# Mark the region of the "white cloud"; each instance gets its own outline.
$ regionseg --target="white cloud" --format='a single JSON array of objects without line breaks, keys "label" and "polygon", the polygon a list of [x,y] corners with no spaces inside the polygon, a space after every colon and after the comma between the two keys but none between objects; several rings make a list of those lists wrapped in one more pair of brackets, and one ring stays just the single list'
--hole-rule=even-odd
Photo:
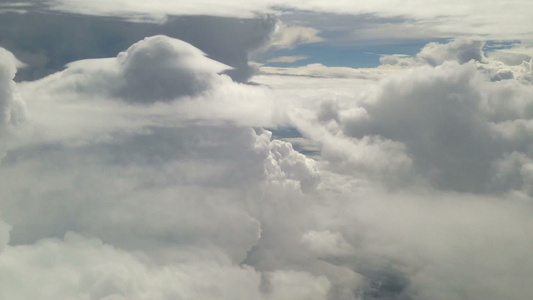
[{"label": "white cloud", "polygon": [[457,61],[460,63],[465,63],[471,60],[482,62],[484,61],[484,56],[482,50],[484,44],[480,41],[467,40],[463,39],[458,39],[446,44],[434,43],[430,43],[423,48],[417,55],[418,59],[433,66],[439,65],[446,61],[451,60]]},{"label": "white cloud", "polygon": [[527,62],[533,57],[533,48],[526,47],[522,46],[523,47],[514,47],[507,49],[501,49],[492,51],[488,51],[487,55],[489,57],[502,62],[508,65],[521,65],[524,61]]},{"label": "white cloud", "polygon": [[382,66],[383,65],[389,65],[405,67],[412,67],[417,65],[418,63],[412,58],[406,55],[401,55],[396,54],[392,55],[381,55],[380,59],[379,60]]},{"label": "white cloud", "polygon": [[[526,81],[514,79],[493,81],[480,62],[467,62],[478,44],[466,42],[468,48],[441,45],[424,54],[438,61],[452,60],[435,67],[398,56],[383,57],[384,66],[369,70],[337,69],[339,78],[263,74],[252,79],[262,85],[241,85],[218,73],[225,67],[184,42],[160,36],[143,40],[115,58],[74,62],[65,70],[36,82],[12,83],[12,64],[4,86],[17,88],[27,101],[30,131],[18,134],[22,142],[11,148],[0,165],[0,271],[3,275],[0,298],[39,299],[333,299],[337,300],[370,299],[523,299],[531,295],[531,223],[533,110],[530,101],[533,89]],[[292,139],[317,146],[316,161],[294,150],[289,143],[275,139],[264,127],[278,128],[293,126],[303,136]]]},{"label": "white cloud", "polygon": [[169,101],[180,97],[196,95],[210,89],[215,83],[224,80],[217,74],[231,68],[206,57],[203,52],[189,44],[182,41],[164,36],[153,36],[145,39],[135,44],[114,58],[95,60],[80,61],[67,65],[67,70],[42,80],[40,84],[57,91],[86,94],[88,96],[95,96],[113,98],[119,98],[131,103],[147,103],[161,101]]},{"label": "white cloud", "polygon": [[278,22],[272,36],[271,45],[277,48],[291,48],[297,45],[302,44],[316,43],[324,41],[319,35],[319,31],[313,28],[308,27],[296,26],[289,26],[281,22]]},{"label": "white cloud", "polygon": [[[255,78],[280,90],[278,97],[303,100],[292,100],[298,113],[291,115],[292,124],[297,127],[304,136],[320,144],[321,152],[320,159],[327,161],[329,167],[337,171],[376,177],[395,185],[408,182],[427,181],[439,188],[474,192],[507,191],[511,189],[526,190],[525,178],[517,180],[505,179],[506,184],[495,184],[500,175],[494,174],[497,163],[500,159],[514,152],[529,156],[530,151],[526,145],[532,142],[529,121],[531,117],[531,86],[520,79],[525,77],[515,69],[506,70],[506,65],[496,65],[493,61],[483,58],[479,43],[455,42],[448,45],[431,45],[425,48],[418,57],[431,57],[428,49],[443,48],[450,58],[441,58],[437,67],[428,66],[413,60],[401,66],[391,75],[382,75],[378,82],[367,80],[360,82],[352,81],[353,87],[348,89],[340,79],[307,78],[260,76]],[[398,64],[397,57],[393,56],[382,62]],[[493,74],[510,78],[496,83]],[[292,74],[298,74],[302,68],[285,68]],[[521,162],[511,174],[520,174]],[[468,62],[472,56],[485,60]],[[291,85],[299,85],[298,92]],[[463,45],[475,45],[465,49]],[[326,84],[323,88],[319,82]]]},{"label": "white cloud", "polygon": [[337,232],[323,231],[309,231],[302,236],[302,241],[315,255],[322,256],[337,256],[348,255],[353,253],[355,249],[345,240],[341,233]]},{"label": "white cloud", "polygon": [[15,76],[17,66],[20,66],[20,62],[16,59],[12,53],[0,47],[0,132],[5,130],[11,126],[15,126],[23,121],[25,117],[24,104],[17,92],[13,79]]},{"label": "white cloud", "polygon": [[8,246],[0,256],[0,268],[4,279],[1,284],[2,298],[33,299],[115,299],[174,299],[178,298],[197,299],[233,299],[238,298],[257,299],[261,297],[258,291],[259,275],[252,268],[245,266],[241,267],[222,262],[197,260],[186,263],[160,266],[143,257],[114,247],[94,238],[86,238],[69,231],[63,239],[44,239],[35,244],[30,245]]},{"label": "white cloud", "polygon": [[136,20],[161,21],[168,15],[211,15],[231,17],[252,17],[258,14],[280,14],[284,11],[297,10],[324,13],[357,15],[366,14],[372,14],[382,17],[403,17],[408,19],[406,27],[412,29],[429,32],[431,36],[435,36],[434,32],[439,32],[451,37],[462,35],[473,36],[481,38],[504,39],[509,40],[531,38],[531,34],[528,29],[532,23],[528,15],[520,12],[528,11],[531,7],[531,3],[519,0],[509,1],[503,3],[492,3],[488,6],[485,1],[477,0],[466,3],[456,0],[443,3],[437,0],[427,1],[411,1],[407,2],[396,0],[385,3],[380,2],[310,1],[293,1],[289,2],[277,0],[265,1],[238,1],[234,0],[222,2],[208,0],[171,2],[162,0],[153,1],[148,4],[141,0],[129,1],[122,0],[110,2],[101,0],[93,1],[69,0],[48,1],[52,10],[93,15],[114,16],[119,16]]},{"label": "white cloud", "polygon": [[6,152],[14,142],[14,135],[16,135],[16,130],[26,119],[26,114],[25,103],[19,94],[15,83],[13,79],[16,73],[17,67],[23,66],[12,53],[0,47],[0,163]]},{"label": "white cloud", "polygon": [[362,68],[336,67],[326,66],[319,63],[315,63],[299,67],[279,67],[263,66],[259,67],[259,72],[266,74],[287,75],[320,77],[339,78],[349,78],[372,79],[377,79],[386,74],[392,73],[401,69],[402,68],[390,65],[374,68]]},{"label": "white cloud", "polygon": [[274,300],[293,299],[298,300],[315,299],[319,300],[323,299],[327,299],[327,295],[330,287],[330,283],[327,278],[322,276],[317,278],[305,272],[287,271],[275,271],[267,275],[269,279],[269,284],[273,287],[265,300]]},{"label": "white cloud", "polygon": [[293,63],[297,61],[304,60],[308,58],[307,56],[283,56],[279,57],[276,57],[268,60],[268,62],[275,63]]}]

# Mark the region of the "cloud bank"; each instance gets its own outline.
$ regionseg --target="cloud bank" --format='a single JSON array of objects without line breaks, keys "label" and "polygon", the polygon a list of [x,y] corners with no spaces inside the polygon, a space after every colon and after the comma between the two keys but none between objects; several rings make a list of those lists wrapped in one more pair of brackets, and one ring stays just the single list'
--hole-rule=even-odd
[{"label": "cloud bank", "polygon": [[[523,299],[532,294],[533,261],[530,257],[533,192],[533,113],[530,56],[519,63],[484,54],[484,42],[458,39],[445,43],[430,42],[415,55],[383,54],[378,67],[361,69],[312,65],[296,68],[260,69],[262,73],[252,78],[253,85],[240,83],[223,73],[231,68],[188,42],[162,35],[144,38],[110,57],[70,62],[65,69],[35,81],[14,83],[17,60],[8,50],[0,50],[0,101],[2,145],[7,145],[0,167],[0,299],[201,299],[322,300]],[[302,25],[277,38],[272,36],[267,47],[319,41],[317,32]],[[328,4],[309,3],[314,10]],[[72,1],[59,3],[65,10]],[[24,122],[25,130],[14,130]]]}]

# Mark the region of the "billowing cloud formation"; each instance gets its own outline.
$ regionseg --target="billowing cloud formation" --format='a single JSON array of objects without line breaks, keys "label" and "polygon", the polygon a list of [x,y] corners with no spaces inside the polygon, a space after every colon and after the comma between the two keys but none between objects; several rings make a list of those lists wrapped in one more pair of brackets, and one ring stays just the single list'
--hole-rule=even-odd
[{"label": "billowing cloud formation", "polygon": [[0,132],[23,121],[24,117],[24,105],[17,92],[13,78],[15,77],[17,66],[21,64],[10,52],[0,47]]},{"label": "billowing cloud formation", "polygon": [[471,60],[482,62],[484,59],[482,49],[484,44],[480,41],[478,41],[459,39],[446,44],[434,43],[430,43],[423,48],[417,56],[418,59],[429,64],[434,66],[439,65],[448,60],[454,60],[460,63],[465,63]]},{"label": "billowing cloud formation", "polygon": [[[498,166],[510,157],[530,155],[532,106],[530,101],[533,91],[530,85],[508,80],[493,82],[487,73],[473,62],[461,65],[453,60],[436,67],[422,66],[386,77],[367,90],[352,98],[334,97],[328,92],[318,97],[326,98],[315,109],[316,117],[308,119],[308,123],[296,123],[309,138],[323,142],[322,158],[328,158],[340,168],[356,170],[360,168],[367,174],[372,174],[371,170],[387,174],[387,181],[391,180],[394,184],[406,178],[414,179],[406,174],[413,172],[437,187],[467,192],[484,192],[519,189],[525,178],[517,180],[504,180],[498,172]],[[512,174],[520,174],[527,163],[518,163]]]},{"label": "billowing cloud formation", "polygon": [[[209,59],[198,49],[184,42],[163,36],[155,36],[135,44],[117,57],[124,83],[117,92],[117,96],[136,101],[152,101],[158,99],[172,99],[187,95],[194,95],[208,89],[217,76],[216,74],[228,69],[229,67]],[[103,74],[104,79],[107,74]]]},{"label": "billowing cloud formation", "polygon": [[53,86],[57,90],[63,91],[68,90],[72,92],[86,94],[87,96],[116,97],[126,101],[143,103],[172,100],[184,96],[193,96],[210,89],[214,83],[223,80],[218,74],[230,67],[205,57],[203,52],[191,45],[182,41],[164,36],[153,36],[137,43],[118,55],[116,59],[106,59],[76,62],[68,65],[66,70],[42,81],[41,84]]},{"label": "billowing cloud formation", "polygon": [[[0,274],[0,298],[33,299],[255,299],[267,300],[470,299],[523,299],[532,294],[531,226],[532,180],[532,87],[524,80],[511,78],[494,82],[482,65],[490,62],[470,61],[461,47],[443,46],[449,50],[436,66],[400,56],[383,57],[383,67],[372,69],[358,77],[337,78],[262,74],[252,80],[269,86],[239,84],[219,73],[227,66],[211,59],[189,44],[162,35],[141,40],[115,58],[71,62],[66,70],[34,82],[13,83],[9,74],[8,86],[17,88],[27,101],[31,130],[16,133],[23,142],[9,149],[0,167]],[[306,157],[285,140],[307,141],[317,149]],[[287,139],[282,132],[296,132]]]},{"label": "billowing cloud formation", "polygon": [[[300,109],[294,117],[295,125],[305,137],[321,144],[320,163],[323,180],[346,192],[319,209],[320,226],[302,234],[300,242],[306,247],[307,254],[329,263],[320,267],[325,270],[332,265],[348,269],[354,273],[329,270],[328,277],[334,278],[329,299],[498,299],[503,297],[518,298],[530,292],[524,277],[531,263],[525,256],[527,229],[521,225],[532,221],[521,210],[530,211],[531,195],[531,99],[533,91],[528,83],[514,79],[495,82],[475,61],[460,63],[451,59],[439,66],[421,66],[383,78],[378,82],[340,79],[262,76],[255,79],[272,86],[279,96],[291,98]],[[509,272],[510,276],[500,277],[494,262],[506,270],[517,257],[522,257],[527,265]],[[482,277],[498,284],[488,285],[473,275],[456,279],[457,275],[480,269],[486,270]],[[379,188],[365,186],[365,181],[383,184],[394,192],[377,192]],[[504,237],[515,237],[516,248],[509,246]],[[495,246],[498,250],[485,244],[496,241]],[[337,277],[350,278],[348,284]],[[520,219],[520,226],[511,219]],[[331,177],[330,171],[340,177]],[[269,253],[260,256],[265,260]]]},{"label": "billowing cloud formation", "polygon": [[18,92],[13,78],[15,77],[17,66],[22,66],[22,64],[16,59],[12,53],[0,47],[0,163],[5,153],[13,141],[14,129],[26,120],[26,115],[25,104]]},{"label": "billowing cloud formation", "polygon": [[0,26],[4,28],[0,33],[0,47],[4,47],[13,53],[28,66],[19,70],[15,81],[35,80],[64,69],[65,65],[73,61],[92,58],[112,57],[147,36],[164,35],[182,40],[193,45],[206,53],[210,57],[234,68],[226,72],[236,81],[247,81],[254,71],[248,64],[249,53],[265,45],[270,39],[276,24],[276,19],[268,17],[264,18],[242,19],[207,16],[171,16],[164,23],[139,23],[117,18],[94,17],[81,15],[72,15],[54,12],[43,12],[35,7],[24,14],[4,13],[0,19]]}]

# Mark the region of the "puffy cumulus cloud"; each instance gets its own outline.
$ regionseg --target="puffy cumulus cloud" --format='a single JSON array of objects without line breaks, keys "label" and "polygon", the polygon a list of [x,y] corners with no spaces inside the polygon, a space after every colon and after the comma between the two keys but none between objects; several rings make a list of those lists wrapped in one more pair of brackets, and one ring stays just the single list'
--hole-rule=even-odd
[{"label": "puffy cumulus cloud", "polygon": [[193,96],[210,89],[216,84],[224,80],[232,80],[224,78],[218,74],[230,67],[205,57],[204,53],[188,43],[165,36],[153,36],[145,39],[131,46],[125,51],[120,53],[116,58],[81,61],[69,64],[66,70],[42,80],[40,84],[57,91],[84,94],[88,97],[96,97],[119,98],[128,102],[139,103],[151,103],[159,101],[168,101],[185,96]]},{"label": "puffy cumulus cloud", "polygon": [[[348,87],[340,79],[283,77],[255,78],[280,90],[278,97],[292,98],[292,105],[297,107],[291,115],[292,124],[307,138],[320,144],[322,165],[344,174],[357,174],[377,178],[393,185],[426,181],[439,188],[470,192],[506,192],[512,190],[528,190],[522,168],[526,163],[521,160],[507,175],[499,174],[500,164],[514,152],[529,157],[531,138],[531,86],[521,79],[513,79],[515,73],[500,71],[499,75],[509,79],[496,81],[488,68],[491,62],[463,62],[450,61],[434,67],[415,62],[413,70],[406,70],[406,66],[401,67],[392,75],[384,76],[378,81],[351,81],[352,86]],[[300,84],[301,89],[293,94],[291,85]],[[396,63],[398,57],[393,57],[385,62]]]},{"label": "puffy cumulus cloud", "polygon": [[[10,242],[1,259],[6,280],[12,286],[2,291],[6,297],[29,299],[35,296],[25,285],[47,284],[46,293],[40,292],[43,299],[89,297],[93,299],[172,299],[176,297],[195,299],[247,297],[253,299],[282,300],[286,294],[297,299],[308,299],[311,292],[318,299],[325,299],[330,281],[324,276],[312,274],[306,271],[272,270],[269,292],[263,292],[259,286],[260,272],[241,264],[263,236],[263,232],[276,222],[272,213],[290,206],[300,207],[305,192],[315,188],[319,180],[317,168],[313,161],[295,152],[288,143],[272,140],[269,132],[250,128],[220,124],[183,124],[177,127],[151,127],[145,132],[130,134],[115,134],[110,141],[71,146],[55,142],[38,143],[20,147],[9,152],[1,171],[2,216],[13,225]],[[18,270],[33,274],[23,280]],[[71,229],[90,238],[78,237]],[[10,228],[2,225],[2,234]],[[238,286],[247,281],[245,290]],[[222,273],[225,280],[218,280]],[[17,264],[6,263],[15,260]]]},{"label": "puffy cumulus cloud", "polygon": [[[525,81],[531,81],[531,72],[530,63],[531,57],[529,48],[521,47],[514,47],[501,50],[491,51],[487,50],[483,41],[464,38],[460,38],[444,43],[433,42],[428,44],[422,48],[415,58],[401,55],[385,55],[380,58],[381,65],[391,65],[403,68],[409,68],[426,64],[433,66],[437,66],[442,64],[447,61],[456,61],[462,64],[473,61],[479,69],[488,75],[492,81],[498,81],[512,79],[514,78]],[[487,57],[484,51],[488,51]]]},{"label": "puffy cumulus cloud", "polygon": [[292,180],[296,179],[303,191],[309,191],[315,188],[320,181],[320,174],[314,161],[295,151],[290,143],[284,142],[279,140],[275,140],[269,143],[269,147],[270,151],[266,166],[269,171],[269,176],[273,180],[283,182],[290,178]]},{"label": "puffy cumulus cloud", "polygon": [[167,100],[187,95],[194,95],[210,88],[213,81],[218,79],[217,74],[229,68],[229,67],[211,59],[206,58],[204,53],[186,42],[164,36],[154,36],[146,39],[133,45],[124,52],[120,53],[117,57],[124,83],[119,89],[117,96],[142,102],[160,99]]},{"label": "puffy cumulus cloud", "polygon": [[[16,244],[33,242],[47,236],[61,236],[70,229],[86,234],[95,235],[122,247],[171,255],[174,246],[199,247],[221,251],[236,262],[242,261],[252,246],[256,244],[261,235],[261,218],[245,209],[247,197],[254,197],[256,191],[272,187],[292,191],[296,195],[312,190],[319,182],[318,171],[314,162],[297,153],[285,142],[271,141],[269,132],[257,133],[250,127],[190,125],[179,128],[152,128],[144,134],[117,136],[110,143],[81,145],[73,148],[54,144],[47,146],[35,146],[11,151],[6,158],[1,174],[3,199],[13,204],[3,209],[4,219],[14,226],[11,241]],[[30,183],[35,187],[29,192],[25,187]],[[25,177],[24,182],[17,183],[20,176]]]},{"label": "puffy cumulus cloud", "polygon": [[[456,61],[462,64],[472,61],[476,64],[477,68],[485,73],[490,77],[492,81],[498,81],[512,79],[517,79],[531,82],[531,69],[530,65],[531,55],[531,50],[526,47],[515,47],[492,51],[485,49],[485,43],[479,40],[461,38],[442,43],[432,42],[423,47],[415,57],[397,54],[391,55],[381,55],[380,60],[381,65],[377,68],[387,68],[406,69],[427,64],[433,66],[437,66],[442,64],[447,61]],[[487,56],[484,54],[487,50]]]},{"label": "puffy cumulus cloud", "polygon": [[[515,151],[527,153],[529,150],[522,145],[516,144],[498,129],[511,119],[515,122],[522,118],[531,119],[529,105],[526,99],[531,92],[530,86],[493,84],[472,63],[461,65],[451,61],[436,68],[422,67],[399,74],[386,79],[379,83],[377,94],[361,106],[369,116],[362,118],[356,116],[345,118],[341,123],[345,134],[358,138],[377,136],[404,144],[407,156],[413,160],[413,168],[432,183],[442,188],[473,192],[492,191],[493,164],[505,154]],[[521,142],[531,143],[527,133]],[[512,125],[508,129],[512,131],[519,130]]]},{"label": "puffy cumulus cloud", "polygon": [[[262,247],[252,253],[250,262],[262,261],[257,268],[272,268],[273,262],[265,266],[265,262],[272,253],[284,259],[279,265],[304,261],[309,270],[321,269],[331,281],[328,299],[481,299],[520,298],[531,293],[527,280],[531,272],[531,260],[526,255],[529,243],[524,225],[531,222],[531,130],[531,86],[522,80],[514,79],[495,81],[482,65],[488,66],[491,62],[465,61],[459,62],[452,59],[435,67],[415,61],[416,68],[381,77],[380,81],[296,76],[276,76],[264,74],[253,79],[271,86],[278,97],[292,103],[291,122],[305,138],[320,143],[319,163],[324,190],[310,203],[313,219],[294,232],[301,244],[289,246],[300,249],[301,261],[258,242]],[[384,59],[383,63],[396,64],[398,57]],[[275,244],[286,245],[290,242],[278,240]],[[375,186],[385,183],[387,191]],[[433,187],[429,189],[423,181],[429,182]],[[478,281],[480,269],[483,279]]]},{"label": "puffy cumulus cloud", "polygon": [[498,81],[510,79],[517,79],[531,82],[531,57],[529,48],[513,48],[489,52],[488,56],[485,56],[485,41],[465,38],[457,38],[444,43],[432,42],[426,45],[414,56],[402,54],[382,54],[379,59],[380,65],[373,68],[332,67],[317,63],[296,67],[258,66],[259,73],[266,74],[339,78],[380,79],[397,72],[424,65],[437,66],[441,65],[447,61],[455,61],[462,64],[473,61],[479,70],[484,72],[494,81]]},{"label": "puffy cumulus cloud", "polygon": [[465,63],[471,60],[482,62],[485,60],[482,50],[484,43],[479,41],[464,39],[458,39],[449,43],[441,44],[436,42],[427,44],[417,55],[417,59],[433,66],[439,65],[448,60],[458,61],[460,63]]}]

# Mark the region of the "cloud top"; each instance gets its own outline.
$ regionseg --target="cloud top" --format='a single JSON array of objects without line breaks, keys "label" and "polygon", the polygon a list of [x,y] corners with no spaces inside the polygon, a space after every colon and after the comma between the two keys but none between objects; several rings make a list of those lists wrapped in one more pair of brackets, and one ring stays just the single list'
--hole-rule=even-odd
[{"label": "cloud top", "polygon": [[66,70],[42,80],[41,84],[52,87],[58,91],[67,91],[84,94],[88,96],[98,96],[110,98],[119,98],[131,103],[152,103],[160,101],[170,101],[180,97],[196,95],[209,89],[222,80],[220,73],[232,68],[207,57],[202,51],[188,43],[180,40],[161,35],[157,36],[148,37],[134,44],[115,58],[79,61],[67,65]]}]

